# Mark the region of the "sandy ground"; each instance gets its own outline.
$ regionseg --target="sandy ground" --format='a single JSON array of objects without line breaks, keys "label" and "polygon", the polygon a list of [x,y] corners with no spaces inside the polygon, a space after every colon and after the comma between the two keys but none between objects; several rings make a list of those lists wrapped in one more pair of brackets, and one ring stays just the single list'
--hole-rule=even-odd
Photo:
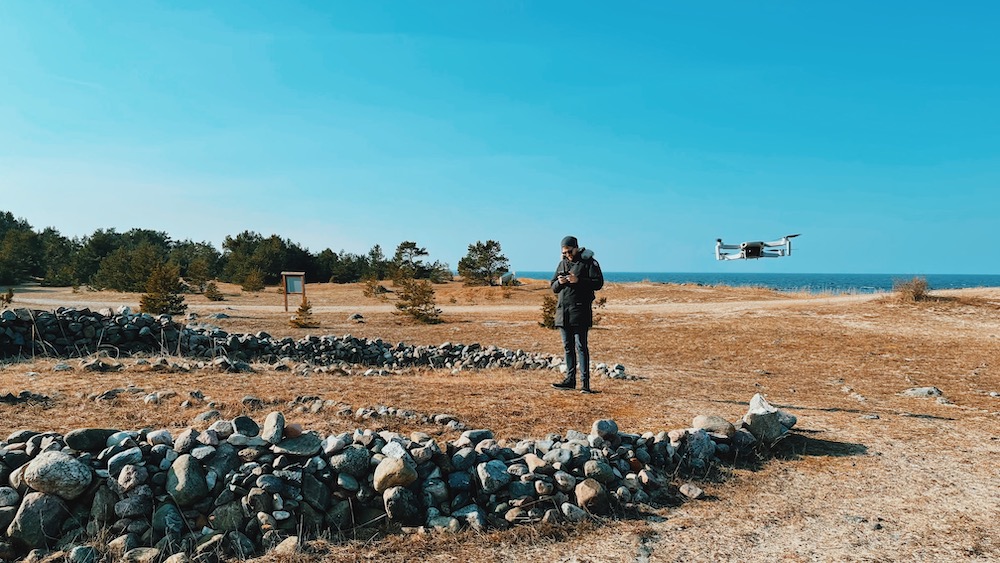
[{"label": "sandy ground", "polygon": [[[743,561],[1000,561],[1000,463],[1000,389],[1000,288],[942,291],[919,303],[902,303],[890,295],[791,295],[752,289],[612,283],[601,293],[608,298],[591,338],[593,361],[623,362],[637,380],[594,382],[603,392],[589,398],[550,390],[552,376],[499,371],[456,375],[434,372],[405,373],[375,381],[370,378],[283,380],[287,375],[261,373],[256,378],[219,382],[217,377],[130,373],[101,376],[100,388],[131,382],[149,388],[196,387],[230,405],[251,390],[286,400],[305,390],[360,406],[373,401],[428,412],[450,410],[472,425],[491,428],[502,438],[587,429],[594,418],[613,417],[626,432],[684,428],[696,414],[718,414],[735,421],[745,412],[748,399],[756,392],[800,418],[795,432],[759,467],[721,468],[722,478],[702,483],[710,498],[559,533],[529,530],[451,537],[415,536],[317,545],[303,561],[526,561],[593,562]],[[244,294],[228,286],[226,302],[210,303],[195,295],[187,300],[193,313],[227,312],[232,318],[215,322],[231,331],[266,330],[276,336],[347,332],[408,343],[475,342],[559,354],[558,334],[536,326],[545,282],[528,282],[505,296],[498,288],[465,288],[456,283],[435,288],[445,323],[432,326],[415,325],[396,315],[393,295],[384,301],[362,297],[359,286],[321,286],[309,292],[321,329],[291,329],[277,293]],[[102,413],[77,390],[88,382],[53,375],[50,360],[0,364],[0,390],[17,392],[26,389],[63,398],[40,419],[37,411],[4,406],[0,412],[0,431],[32,425],[63,430],[95,420],[182,428],[194,414],[174,409],[140,413],[127,401]],[[137,295],[28,287],[16,288],[15,306],[138,307]],[[943,399],[905,397],[901,391],[922,386],[938,386]],[[316,418],[302,420],[309,427],[337,430],[353,423]],[[356,311],[367,317],[361,325],[345,318]]]}]

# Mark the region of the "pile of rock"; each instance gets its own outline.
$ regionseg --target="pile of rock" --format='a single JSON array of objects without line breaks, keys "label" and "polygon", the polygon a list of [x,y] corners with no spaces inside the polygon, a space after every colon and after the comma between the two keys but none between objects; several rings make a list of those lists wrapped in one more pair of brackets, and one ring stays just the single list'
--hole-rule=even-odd
[{"label": "pile of rock", "polygon": [[497,440],[490,430],[467,430],[456,440],[440,444],[428,434],[362,430],[324,437],[286,422],[281,412],[271,412],[260,425],[248,416],[216,421],[205,430],[188,429],[176,435],[164,430],[123,431],[89,428],[62,434],[17,431],[0,444],[0,483],[9,484],[0,488],[0,559],[13,560],[32,550],[62,550],[69,560],[92,560],[104,555],[132,560],[184,559],[201,555],[245,557],[265,551],[300,533],[337,533],[364,526],[398,526],[440,530],[503,528],[517,523],[578,521],[651,500],[701,495],[697,486],[675,487],[669,476],[679,469],[699,470],[749,453],[769,437],[754,435],[755,430],[793,421],[757,397],[753,421],[738,428],[718,416],[696,417],[691,428],[638,434],[622,432],[612,419],[595,420],[590,433],[575,432],[517,441]]},{"label": "pile of rock", "polygon": [[[361,365],[390,368],[419,367],[444,368],[454,370],[504,368],[541,370],[558,368],[564,360],[559,356],[473,344],[410,345],[389,343],[377,338],[359,338],[351,336],[307,336],[297,340],[289,337],[277,339],[265,332],[253,334],[230,334],[217,327],[193,324],[182,326],[166,315],[155,316],[134,312],[123,306],[116,311],[60,308],[53,312],[22,309],[0,311],[0,358],[22,355],[83,356],[105,349],[113,349],[116,354],[154,353],[213,359],[236,371],[246,368],[251,360],[276,365],[291,362],[308,362],[315,365]],[[374,370],[369,375],[385,374],[385,371]]]}]

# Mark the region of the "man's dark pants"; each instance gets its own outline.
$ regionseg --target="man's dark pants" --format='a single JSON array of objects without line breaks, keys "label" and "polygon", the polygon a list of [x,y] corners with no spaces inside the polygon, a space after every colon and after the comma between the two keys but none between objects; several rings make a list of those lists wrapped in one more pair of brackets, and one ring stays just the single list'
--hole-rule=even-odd
[{"label": "man's dark pants", "polygon": [[590,370],[590,362],[588,342],[588,336],[589,326],[569,326],[560,328],[565,354],[565,361],[567,369],[566,379],[575,383],[578,366],[577,360],[579,359],[579,370],[581,374],[581,381],[584,388],[589,388]]}]

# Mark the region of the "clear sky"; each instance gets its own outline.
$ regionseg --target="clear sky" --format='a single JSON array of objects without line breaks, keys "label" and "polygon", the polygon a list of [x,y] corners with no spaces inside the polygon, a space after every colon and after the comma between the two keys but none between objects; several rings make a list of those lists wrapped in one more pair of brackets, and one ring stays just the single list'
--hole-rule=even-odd
[{"label": "clear sky", "polygon": [[[51,225],[67,236],[83,236],[99,228],[164,230],[176,239],[213,242],[249,230],[286,237],[310,249],[364,253],[377,242],[391,255],[399,241],[412,240],[454,268],[472,242],[497,239],[514,270],[550,270],[557,264],[560,238],[571,233],[595,251],[605,271],[871,273],[1000,273],[994,250],[1000,206],[1000,4],[993,2],[845,2],[323,1],[74,1],[0,2],[0,207],[40,229]],[[715,262],[713,242],[770,239],[801,232],[792,257],[774,260]]]}]

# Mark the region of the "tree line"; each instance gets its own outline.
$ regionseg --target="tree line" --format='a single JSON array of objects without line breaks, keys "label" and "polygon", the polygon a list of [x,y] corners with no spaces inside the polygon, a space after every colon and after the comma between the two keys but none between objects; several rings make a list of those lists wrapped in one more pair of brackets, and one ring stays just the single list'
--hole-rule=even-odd
[{"label": "tree line", "polygon": [[[342,250],[338,253],[328,248],[314,254],[297,243],[274,234],[267,237],[250,230],[225,238],[220,252],[211,243],[172,239],[166,232],[136,228],[120,233],[113,229],[98,229],[88,236],[69,238],[50,226],[38,232],[24,219],[16,218],[10,211],[0,211],[0,284],[13,285],[33,280],[47,286],[88,286],[98,289],[137,292],[144,291],[148,280],[157,269],[169,266],[195,291],[203,291],[210,279],[243,285],[250,281],[262,284],[278,284],[281,271],[305,271],[307,282],[351,283],[367,279],[383,280],[403,277],[441,283],[452,279],[453,274],[448,264],[440,261],[427,262],[428,251],[413,241],[402,241],[390,258],[377,243],[365,254],[356,254]],[[498,242],[490,240],[469,245],[469,253],[458,262],[458,273],[470,285],[494,285],[509,269]]]}]

